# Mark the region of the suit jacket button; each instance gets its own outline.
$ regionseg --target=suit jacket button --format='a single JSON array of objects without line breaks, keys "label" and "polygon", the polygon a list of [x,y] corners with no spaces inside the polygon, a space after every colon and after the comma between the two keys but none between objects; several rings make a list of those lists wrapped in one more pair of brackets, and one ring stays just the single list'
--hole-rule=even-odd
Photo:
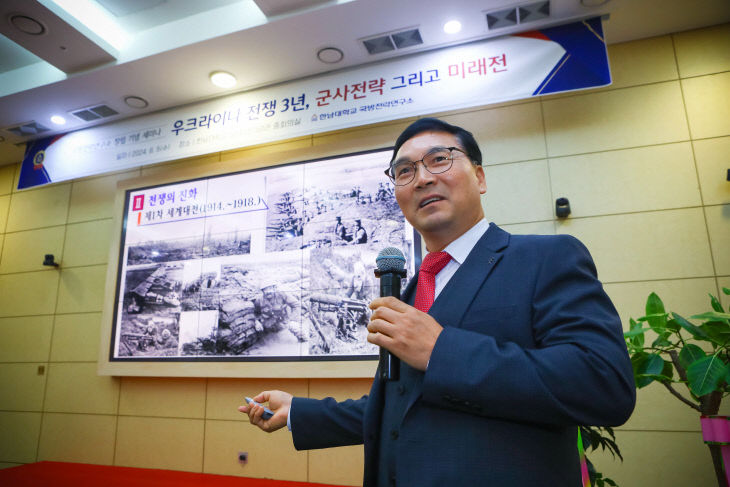
[{"label": "suit jacket button", "polygon": [[403,395],[406,391],[406,390],[405,386],[401,384],[401,385],[398,386],[397,391],[399,395]]},{"label": "suit jacket button", "polygon": [[398,431],[396,430],[391,430],[390,435],[393,440],[397,440],[399,435]]}]

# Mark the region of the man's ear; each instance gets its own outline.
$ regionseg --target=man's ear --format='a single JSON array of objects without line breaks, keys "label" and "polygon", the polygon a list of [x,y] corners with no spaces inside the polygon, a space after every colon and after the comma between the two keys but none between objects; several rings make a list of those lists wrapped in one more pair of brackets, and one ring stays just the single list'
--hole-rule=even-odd
[{"label": "man's ear", "polygon": [[480,194],[485,194],[487,190],[485,175],[483,166],[479,165],[479,166],[475,165],[474,167],[476,176],[479,184]]}]

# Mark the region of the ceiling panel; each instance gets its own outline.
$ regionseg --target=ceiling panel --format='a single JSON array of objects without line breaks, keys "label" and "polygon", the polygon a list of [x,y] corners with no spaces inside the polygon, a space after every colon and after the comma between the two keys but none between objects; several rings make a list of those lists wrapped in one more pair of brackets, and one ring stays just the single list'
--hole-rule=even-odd
[{"label": "ceiling panel", "polygon": [[2,73],[24,67],[35,63],[42,62],[40,58],[18,44],[0,34],[0,73]]}]

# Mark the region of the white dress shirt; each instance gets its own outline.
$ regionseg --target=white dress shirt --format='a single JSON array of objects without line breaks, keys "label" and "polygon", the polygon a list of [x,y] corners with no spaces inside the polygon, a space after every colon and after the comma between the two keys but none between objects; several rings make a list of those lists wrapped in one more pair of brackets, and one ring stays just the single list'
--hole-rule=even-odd
[{"label": "white dress shirt", "polygon": [[449,262],[435,277],[435,290],[434,301],[458,269],[468,256],[478,241],[486,232],[489,226],[489,222],[483,218],[466,232],[447,246],[443,251],[449,253],[452,258]]}]

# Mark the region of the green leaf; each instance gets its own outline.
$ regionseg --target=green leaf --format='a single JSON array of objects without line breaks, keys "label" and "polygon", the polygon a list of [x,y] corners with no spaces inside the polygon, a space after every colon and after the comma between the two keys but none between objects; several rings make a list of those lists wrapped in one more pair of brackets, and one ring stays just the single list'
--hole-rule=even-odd
[{"label": "green leaf", "polygon": [[648,385],[658,377],[662,373],[664,366],[664,361],[659,354],[646,354],[645,356],[640,358],[636,364],[635,373],[635,379],[637,388],[642,388]]},{"label": "green leaf", "polygon": [[638,321],[643,322],[647,322],[653,319],[655,319],[668,316],[667,315],[667,313],[658,313],[654,314],[648,314],[639,318],[638,317]]},{"label": "green leaf", "polygon": [[723,287],[722,289],[724,294],[729,295],[730,295],[730,288],[727,288]]},{"label": "green leaf", "polygon": [[641,335],[643,335],[645,332],[650,330],[650,328],[645,328],[638,327],[638,328],[630,330],[631,331],[624,332],[624,337],[627,338],[635,337]]},{"label": "green leaf", "polygon": [[652,292],[647,299],[645,310],[647,315],[657,314],[661,314],[665,313],[665,308],[662,301],[656,293]]},{"label": "green leaf", "polygon": [[636,381],[636,377],[639,373],[638,371],[639,369],[639,365],[645,361],[648,355],[646,352],[640,351],[635,352],[630,358],[635,379]]},{"label": "green leaf", "polygon": [[672,313],[674,318],[680,325],[680,326],[686,330],[694,337],[701,340],[712,341],[708,335],[702,330],[698,327],[694,325],[680,315],[676,313]]},{"label": "green leaf", "polygon": [[670,381],[673,379],[674,368],[672,362],[668,361],[664,361],[664,364],[661,375],[665,378]]},{"label": "green leaf", "polygon": [[725,311],[724,310],[720,302],[714,295],[710,294],[709,295],[711,299],[711,305],[714,310],[721,313]]},{"label": "green leaf", "polygon": [[635,370],[636,370],[636,366],[635,365],[649,355],[646,352],[640,351],[635,352],[630,358],[632,362],[632,367],[633,365]]},{"label": "green leaf", "polygon": [[663,333],[666,327],[667,315],[663,303],[657,294],[652,292],[647,299],[645,310],[646,310],[646,318],[650,327],[658,334]]},{"label": "green leaf", "polygon": [[664,333],[655,339],[651,346],[654,348],[671,347],[672,343],[667,339],[670,334],[671,333]]},{"label": "green leaf", "polygon": [[689,386],[692,391],[695,395],[700,397],[710,393],[718,388],[719,384],[723,381],[728,371],[727,365],[716,355],[711,355],[700,359],[692,363],[687,370],[687,375]]},{"label": "green leaf", "polygon": [[716,321],[718,320],[723,321],[730,320],[730,313],[725,313],[714,311],[691,316],[691,319],[708,320]]},{"label": "green leaf", "polygon": [[702,330],[712,339],[713,343],[720,345],[726,345],[730,340],[730,324],[723,321],[709,321],[698,327]]},{"label": "green leaf", "polygon": [[678,332],[682,328],[681,327],[678,322],[674,319],[669,319],[667,322],[666,326],[668,331],[674,332]]},{"label": "green leaf", "polygon": [[698,346],[693,344],[687,344],[682,349],[679,354],[679,359],[680,365],[686,369],[694,362],[702,358],[706,357],[706,353]]},{"label": "green leaf", "polygon": [[630,319],[630,331],[625,333],[624,337],[629,338],[627,346],[632,350],[637,351],[641,350],[644,344],[644,331],[641,325],[631,318]]},{"label": "green leaf", "polygon": [[584,450],[586,455],[590,452],[597,450],[600,445],[602,451],[608,450],[614,458],[617,457],[624,461],[619,448],[615,441],[615,435],[612,428],[608,427],[590,426],[580,426],[580,432]]},{"label": "green leaf", "polygon": [[630,331],[632,331],[638,328],[642,328],[641,327],[637,322],[637,321],[632,318],[630,318]]}]

